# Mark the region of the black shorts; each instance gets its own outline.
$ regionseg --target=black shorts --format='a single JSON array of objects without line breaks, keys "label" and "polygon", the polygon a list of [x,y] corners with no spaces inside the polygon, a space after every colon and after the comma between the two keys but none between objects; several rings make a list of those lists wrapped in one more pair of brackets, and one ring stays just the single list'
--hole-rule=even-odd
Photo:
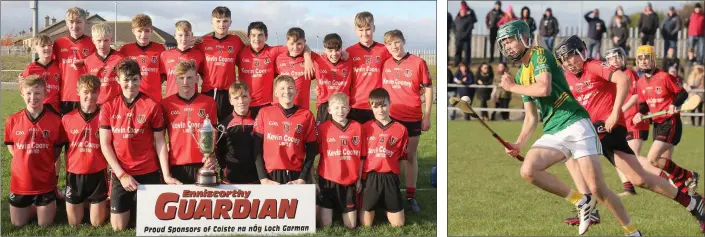
[{"label": "black shorts", "polygon": [[348,118],[356,121],[362,124],[366,123],[366,122],[371,120],[374,119],[374,115],[371,109],[363,109],[351,108],[351,109],[348,115]]},{"label": "black shorts", "polygon": [[66,178],[66,188],[65,192],[66,202],[73,204],[80,204],[87,201],[93,204],[99,203],[106,200],[108,196],[107,171],[103,170],[98,172],[90,174],[79,174],[67,173]]},{"label": "black shorts", "polygon": [[627,134],[627,141],[638,139],[643,140],[648,140],[649,134],[649,130],[639,130],[637,131],[628,131]]},{"label": "black shorts", "polygon": [[67,114],[77,108],[80,108],[80,103],[77,101],[67,101],[63,102],[60,102],[60,109],[61,115],[63,115]]},{"label": "black shorts", "polygon": [[[215,99],[216,104],[218,121],[222,121],[233,112],[233,107],[230,103],[229,98],[229,94],[228,90],[220,89],[215,89],[208,91],[201,93]],[[213,97],[215,93],[215,98]]]},{"label": "black shorts", "polygon": [[653,122],[653,135],[654,133],[653,141],[660,141],[674,145],[678,145],[681,139],[682,133],[682,124],[680,116],[673,116],[661,123]]},{"label": "black shorts", "polygon": [[8,203],[12,206],[18,208],[25,208],[30,206],[33,204],[37,206],[45,206],[50,204],[57,199],[56,193],[56,189],[51,191],[43,194],[33,195],[21,195],[10,193],[8,197]]},{"label": "black shorts", "polygon": [[172,177],[177,179],[183,184],[195,184],[197,179],[198,173],[200,169],[204,165],[201,163],[193,163],[195,164],[178,165],[174,165],[170,166],[170,172]]},{"label": "black shorts", "polygon": [[357,210],[355,183],[347,186],[342,185],[319,176],[318,182],[318,186],[320,190],[320,195],[317,201],[317,205],[323,208],[338,210],[344,213],[346,213]]},{"label": "black shorts", "polygon": [[[130,210],[136,206],[136,192],[129,192],[124,189],[118,178],[115,174],[111,174],[111,181],[110,204],[111,213],[119,214]],[[136,181],[141,184],[163,184],[161,175],[159,171],[156,171],[151,173],[140,175],[132,176]]]},{"label": "black shorts", "polygon": [[265,105],[253,106],[249,107],[249,111],[252,118],[257,118],[257,116],[260,110],[265,107],[272,105],[270,104],[263,104]]},{"label": "black shorts", "polygon": [[421,135],[421,126],[422,122],[421,120],[412,122],[409,122],[397,120],[396,119],[394,120],[400,123],[406,127],[408,134],[409,137],[416,137]]},{"label": "black shorts", "polygon": [[[280,170],[274,170],[268,174],[271,180],[272,180],[281,184],[285,184],[291,181],[293,181],[299,179],[300,177],[301,172],[300,171]],[[310,183],[309,179],[311,178],[307,177],[303,180],[306,180],[306,183]]]},{"label": "black shorts", "polygon": [[369,172],[364,183],[363,189],[362,210],[365,211],[373,211],[379,207],[384,207],[388,212],[395,213],[403,210],[403,204],[402,195],[400,189],[400,181],[398,175],[391,173],[385,173]]},{"label": "black shorts", "polygon": [[318,125],[324,122],[325,121],[329,120],[332,118],[330,114],[327,110],[328,110],[328,102],[327,102],[320,104],[317,109],[316,120],[316,125]]},{"label": "black shorts", "polygon": [[222,182],[226,184],[260,184],[259,178],[255,169],[250,170],[246,171],[232,171],[227,168],[223,168],[221,171]]},{"label": "black shorts", "polygon": [[627,134],[625,126],[614,126],[611,133],[607,133],[600,139],[601,145],[603,149],[603,154],[614,167],[615,163],[614,158],[615,151],[619,151],[623,152],[627,154],[634,155],[635,153],[628,144],[627,139],[626,140]]}]

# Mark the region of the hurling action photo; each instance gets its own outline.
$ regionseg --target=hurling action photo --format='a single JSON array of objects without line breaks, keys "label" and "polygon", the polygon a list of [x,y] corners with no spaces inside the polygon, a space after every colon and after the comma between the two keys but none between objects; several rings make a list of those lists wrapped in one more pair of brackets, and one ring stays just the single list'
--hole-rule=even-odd
[{"label": "hurling action photo", "polygon": [[[445,104],[445,88],[437,95],[437,15],[434,1],[1,1],[0,108],[4,146],[0,150],[2,169],[1,236],[202,236],[213,235],[436,236],[438,219],[446,220],[446,213],[437,213],[437,97]],[[664,83],[663,92],[676,107],[660,106],[652,111],[667,109],[667,113],[650,119],[662,123],[659,134],[667,135],[656,149],[666,151],[681,140],[681,120],[676,118],[683,102],[678,85]],[[649,156],[654,164],[664,165],[680,191],[677,201],[700,195],[687,192],[703,168],[675,159],[679,164]],[[655,175],[652,180],[632,169],[623,171],[635,186],[645,186],[672,199],[676,189]],[[576,191],[576,204],[596,206],[595,201]],[[686,127],[683,131],[684,144],[695,139]],[[464,122],[463,129],[481,129]],[[685,148],[673,156],[684,158]],[[627,167],[639,164],[621,161]],[[702,205],[699,198],[690,205]]]},{"label": "hurling action photo", "polygon": [[447,112],[448,128],[447,223],[449,235],[556,236],[702,236],[705,229],[705,213],[701,175],[705,175],[703,114],[705,37],[703,1],[466,1],[448,1]]}]

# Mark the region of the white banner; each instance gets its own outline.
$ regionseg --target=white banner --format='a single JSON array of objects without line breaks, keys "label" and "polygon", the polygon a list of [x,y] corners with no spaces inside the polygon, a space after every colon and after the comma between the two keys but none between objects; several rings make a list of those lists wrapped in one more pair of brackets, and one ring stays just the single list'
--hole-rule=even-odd
[{"label": "white banner", "polygon": [[264,235],[312,233],[316,232],[315,211],[315,186],[311,184],[304,185],[220,185],[216,187],[204,187],[193,185],[140,185],[137,192],[137,221],[136,232],[137,236],[178,235],[198,236],[209,235],[230,235],[234,234],[255,235]]}]

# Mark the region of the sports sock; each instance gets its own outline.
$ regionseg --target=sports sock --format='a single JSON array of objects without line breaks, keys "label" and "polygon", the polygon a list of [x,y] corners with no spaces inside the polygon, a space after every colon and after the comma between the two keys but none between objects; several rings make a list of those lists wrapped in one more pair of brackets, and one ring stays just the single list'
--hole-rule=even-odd
[{"label": "sports sock", "polygon": [[683,181],[691,177],[692,173],[689,171],[680,167],[671,160],[670,159],[664,159],[667,161],[663,170],[669,174],[669,179],[671,179],[674,183],[678,183],[678,181]]},{"label": "sports sock", "polygon": [[415,198],[415,194],[416,188],[407,187],[406,190],[406,196],[407,200],[409,198]]},{"label": "sports sock", "polygon": [[623,183],[624,191],[630,192],[631,193],[635,193],[635,189],[633,184],[629,181]]},{"label": "sports sock", "polygon": [[571,189],[570,192],[566,198],[565,196],[565,199],[574,205],[578,205],[578,202],[579,204],[581,200],[586,199],[586,196],[576,191]]},{"label": "sports sock", "polygon": [[688,207],[691,202],[691,196],[690,196],[687,194],[679,191],[678,193],[677,191],[676,197],[673,199],[675,200],[680,204],[685,207],[688,208]]}]

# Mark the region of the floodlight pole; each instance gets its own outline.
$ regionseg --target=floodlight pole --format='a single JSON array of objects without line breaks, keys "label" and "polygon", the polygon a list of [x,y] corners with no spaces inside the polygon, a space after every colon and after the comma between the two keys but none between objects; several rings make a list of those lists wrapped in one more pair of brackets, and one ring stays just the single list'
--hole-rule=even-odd
[{"label": "floodlight pole", "polygon": [[119,2],[115,1],[115,17],[114,28],[113,45],[114,49],[118,48],[117,47],[117,37],[118,37],[117,33],[117,29],[118,13],[118,3]]},{"label": "floodlight pole", "polygon": [[[31,0],[30,3],[30,9],[34,10],[33,11],[33,15],[32,32],[32,37],[36,37],[39,31],[38,30],[38,1],[36,0]],[[33,58],[37,58],[38,56],[37,52],[36,51],[33,55]],[[30,42],[30,48],[32,44]]]}]

